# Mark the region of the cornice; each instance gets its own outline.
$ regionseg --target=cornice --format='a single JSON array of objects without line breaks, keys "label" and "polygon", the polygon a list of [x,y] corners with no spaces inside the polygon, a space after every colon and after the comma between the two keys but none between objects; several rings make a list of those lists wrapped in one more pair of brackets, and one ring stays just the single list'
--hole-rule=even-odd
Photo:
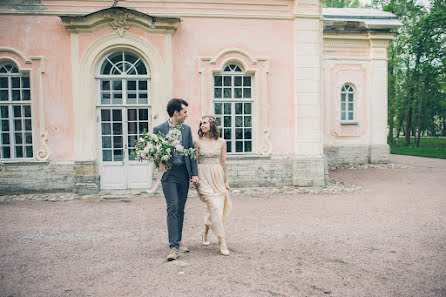
[{"label": "cornice", "polygon": [[367,41],[342,40],[324,40],[324,48],[333,47],[340,48],[338,47],[345,48],[367,48],[370,46],[370,42],[366,40]]},{"label": "cornice", "polygon": [[333,47],[356,48],[387,48],[392,40],[396,37],[394,33],[366,33],[356,34],[347,32],[345,33],[323,33],[324,47],[327,48]]},{"label": "cornice", "polygon": [[73,33],[84,32],[93,32],[104,27],[111,26],[120,36],[133,25],[149,32],[164,33],[171,33],[176,29],[181,20],[178,18],[153,16],[134,10],[121,7],[113,7],[102,10],[85,15],[60,16],[62,23],[68,31]]},{"label": "cornice", "polygon": [[[277,20],[294,20],[296,17],[293,15],[277,15],[273,14],[269,15],[263,14],[247,14],[225,13],[189,13],[185,12],[183,13],[157,13],[155,17],[162,17],[185,18],[213,18],[236,19],[254,19]],[[84,11],[73,14],[73,12],[68,10],[64,11],[60,10],[54,11],[12,11],[0,10],[0,15],[40,15],[59,16],[63,15],[80,16],[84,15],[89,12]]]}]

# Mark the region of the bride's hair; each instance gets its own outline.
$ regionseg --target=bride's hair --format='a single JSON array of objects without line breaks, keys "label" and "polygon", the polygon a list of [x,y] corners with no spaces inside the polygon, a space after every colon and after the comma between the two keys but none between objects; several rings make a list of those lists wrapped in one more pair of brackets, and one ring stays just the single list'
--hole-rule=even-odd
[{"label": "bride's hair", "polygon": [[199,137],[201,138],[205,135],[204,134],[201,129],[202,121],[203,119],[207,118],[210,124],[210,129],[209,133],[211,138],[217,140],[219,137],[220,136],[219,129],[218,127],[216,118],[213,116],[203,116],[201,120],[200,121],[198,132]]}]

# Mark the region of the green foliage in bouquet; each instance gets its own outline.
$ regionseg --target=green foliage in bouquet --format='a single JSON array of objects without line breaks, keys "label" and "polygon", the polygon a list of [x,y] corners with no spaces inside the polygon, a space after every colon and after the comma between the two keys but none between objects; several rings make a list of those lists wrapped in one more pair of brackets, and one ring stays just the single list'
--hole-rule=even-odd
[{"label": "green foliage in bouquet", "polygon": [[136,149],[132,154],[136,160],[142,161],[145,160],[154,162],[156,168],[158,168],[160,161],[166,169],[170,169],[171,165],[169,161],[174,154],[185,156],[189,156],[190,158],[195,159],[195,148],[186,149],[178,143],[181,136],[181,132],[184,128],[180,123],[174,127],[165,135],[161,132],[156,133],[158,134],[149,133],[144,129],[143,134],[137,141],[135,148]]}]

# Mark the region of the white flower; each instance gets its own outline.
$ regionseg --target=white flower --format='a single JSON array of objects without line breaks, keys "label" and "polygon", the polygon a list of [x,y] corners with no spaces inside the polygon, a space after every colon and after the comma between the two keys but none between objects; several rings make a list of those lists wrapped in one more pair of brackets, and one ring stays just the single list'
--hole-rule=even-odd
[{"label": "white flower", "polygon": [[176,151],[179,152],[183,152],[184,151],[184,147],[183,146],[178,144],[176,147]]},{"label": "white flower", "polygon": [[167,147],[166,152],[170,154],[171,150],[172,149],[168,148]]},{"label": "white flower", "polygon": [[161,160],[166,161],[170,159],[170,155],[163,155],[161,158]]}]

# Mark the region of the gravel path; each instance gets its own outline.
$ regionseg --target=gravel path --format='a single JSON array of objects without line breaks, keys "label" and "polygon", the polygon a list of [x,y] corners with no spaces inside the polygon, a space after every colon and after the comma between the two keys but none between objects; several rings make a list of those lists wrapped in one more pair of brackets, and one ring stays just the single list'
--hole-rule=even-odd
[{"label": "gravel path", "polygon": [[235,189],[232,193],[234,208],[231,218],[227,225],[228,244],[232,253],[229,257],[219,255],[215,237],[207,248],[200,244],[204,206],[192,191],[187,204],[183,237],[191,252],[172,262],[164,261],[168,251],[165,217],[165,202],[161,195],[150,196],[136,192],[111,192],[98,195],[82,196],[66,193],[7,196],[0,196],[0,296],[260,296],[446,296],[446,160],[391,155],[392,165],[376,165],[365,168],[349,166],[330,172],[331,183],[325,188]]}]

